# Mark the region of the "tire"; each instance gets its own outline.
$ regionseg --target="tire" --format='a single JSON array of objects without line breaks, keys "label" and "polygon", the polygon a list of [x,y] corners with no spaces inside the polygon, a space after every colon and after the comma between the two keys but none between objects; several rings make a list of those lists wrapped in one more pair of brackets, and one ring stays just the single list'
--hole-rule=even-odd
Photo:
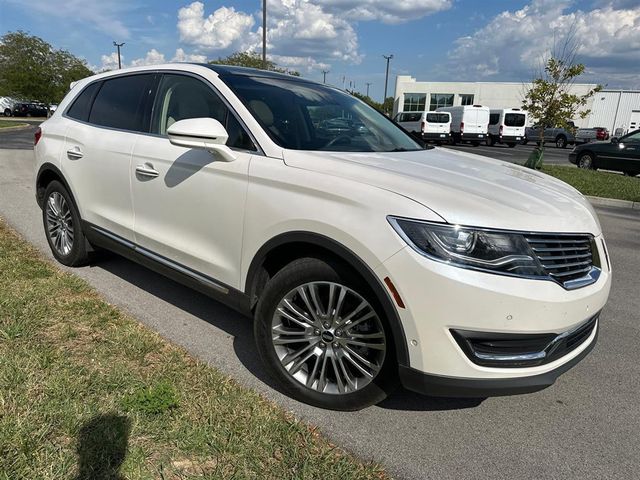
[{"label": "tire", "polygon": [[624,176],[634,177],[638,175],[638,172],[632,171],[626,171],[622,173],[624,173]]},{"label": "tire", "polygon": [[528,140],[526,137],[522,142],[523,145],[527,145],[529,141]]},{"label": "tire", "polygon": [[[341,263],[313,258],[303,258],[291,262],[269,280],[258,302],[255,314],[254,333],[259,354],[271,374],[287,394],[300,401],[316,406],[332,410],[355,411],[382,401],[396,386],[397,368],[392,336],[385,318],[380,315],[382,309],[366,284],[348,268]],[[360,304],[367,304],[357,314],[353,313]],[[368,348],[352,342],[365,342],[373,348]],[[333,307],[327,308],[333,290]],[[370,373],[372,378],[364,374],[360,369]],[[368,339],[359,335],[375,335]],[[318,302],[313,302],[314,292]]]},{"label": "tire", "polygon": [[496,143],[494,138],[491,136],[489,136],[486,140],[486,145],[489,146],[493,147],[495,144]]},{"label": "tire", "polygon": [[452,134],[450,140],[450,145],[455,146],[458,144],[457,140],[454,134]]},{"label": "tire", "polygon": [[516,143],[509,143],[506,145],[510,148],[512,148],[516,147]]},{"label": "tire", "polygon": [[12,114],[11,109],[7,108],[6,108],[3,113],[5,117],[11,117]]},{"label": "tire", "polygon": [[88,243],[82,230],[81,219],[74,201],[64,186],[59,181],[52,181],[45,190],[43,207],[42,211],[45,234],[53,255],[63,265],[74,267],[86,264],[88,260],[87,245]]},{"label": "tire", "polygon": [[594,163],[594,155],[590,152],[584,152],[578,157],[577,164],[578,168],[590,170],[595,170]]},{"label": "tire", "polygon": [[556,137],[555,142],[557,148],[562,148],[562,149],[566,148],[567,144],[567,140],[566,136],[562,135],[560,135]]}]

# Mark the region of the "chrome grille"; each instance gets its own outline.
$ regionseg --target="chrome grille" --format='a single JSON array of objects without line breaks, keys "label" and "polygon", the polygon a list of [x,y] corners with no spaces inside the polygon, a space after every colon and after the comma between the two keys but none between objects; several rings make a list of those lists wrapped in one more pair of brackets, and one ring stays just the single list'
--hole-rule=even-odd
[{"label": "chrome grille", "polygon": [[588,235],[573,235],[529,234],[525,237],[545,272],[559,283],[566,286],[568,283],[587,276],[592,269],[594,262],[592,247],[592,237]]}]

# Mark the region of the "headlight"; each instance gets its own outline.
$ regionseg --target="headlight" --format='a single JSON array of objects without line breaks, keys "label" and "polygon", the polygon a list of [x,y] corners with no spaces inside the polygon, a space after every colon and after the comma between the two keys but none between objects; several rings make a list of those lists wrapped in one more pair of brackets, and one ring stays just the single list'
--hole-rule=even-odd
[{"label": "headlight", "polygon": [[424,222],[394,217],[388,217],[389,221],[393,227],[410,246],[420,253],[432,259],[462,267],[510,275],[523,276],[547,276],[543,270],[522,234]]}]

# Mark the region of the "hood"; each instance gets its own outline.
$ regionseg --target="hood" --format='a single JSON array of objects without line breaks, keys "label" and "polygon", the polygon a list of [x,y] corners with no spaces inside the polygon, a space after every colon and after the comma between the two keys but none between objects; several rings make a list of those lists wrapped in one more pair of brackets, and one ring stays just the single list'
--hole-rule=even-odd
[{"label": "hood", "polygon": [[284,159],[287,165],[353,180],[406,196],[434,211],[449,223],[462,225],[528,231],[600,234],[600,227],[596,214],[588,201],[574,188],[548,175],[513,164],[469,153],[439,148],[412,152],[334,152],[284,151]]}]

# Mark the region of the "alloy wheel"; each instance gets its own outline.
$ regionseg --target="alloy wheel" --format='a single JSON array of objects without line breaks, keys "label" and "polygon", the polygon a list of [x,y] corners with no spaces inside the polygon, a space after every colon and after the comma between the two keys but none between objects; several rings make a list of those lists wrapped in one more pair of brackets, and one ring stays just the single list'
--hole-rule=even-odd
[{"label": "alloy wheel", "polygon": [[374,379],[382,367],[387,349],[385,333],[380,319],[372,306],[357,292],[343,285],[334,282],[318,281],[300,285],[286,294],[279,303],[272,319],[271,338],[277,357],[287,373],[300,384],[318,392],[328,394],[345,394],[361,390]]},{"label": "alloy wheel", "polygon": [[593,160],[590,154],[584,154],[580,157],[579,161],[578,166],[583,169],[591,169],[593,164]]},{"label": "alloy wheel", "polygon": [[47,232],[53,246],[58,254],[64,256],[69,255],[73,247],[74,231],[71,210],[67,202],[61,193],[54,191],[49,196],[46,203],[46,210]]}]

